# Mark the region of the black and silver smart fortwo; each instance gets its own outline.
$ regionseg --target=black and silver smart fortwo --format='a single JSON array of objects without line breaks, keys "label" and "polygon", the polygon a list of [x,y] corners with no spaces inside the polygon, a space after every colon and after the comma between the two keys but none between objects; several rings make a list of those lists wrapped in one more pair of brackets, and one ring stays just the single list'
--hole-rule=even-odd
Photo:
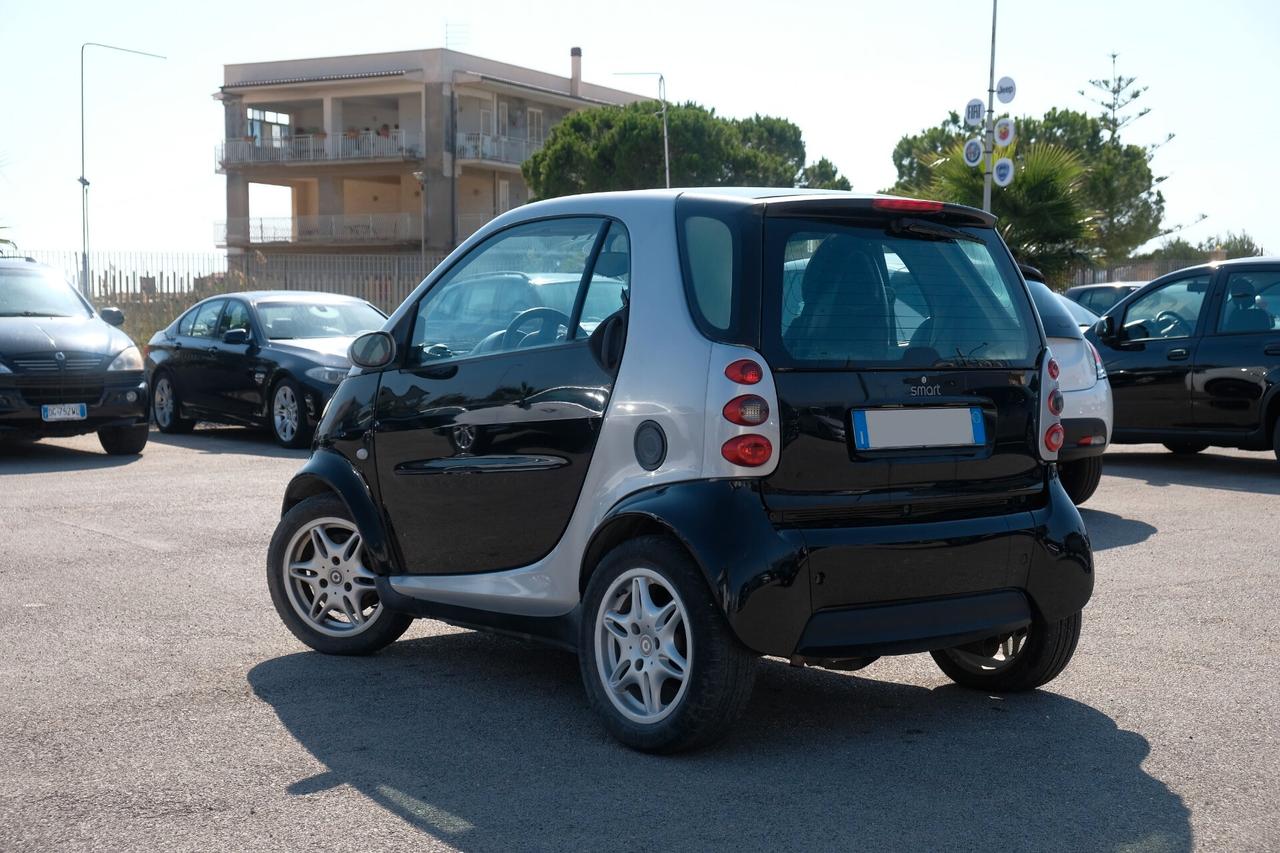
[{"label": "black and silver smart fortwo", "polygon": [[73,288],[57,270],[24,258],[0,258],[0,438],[34,439],[96,433],[105,452],[115,455],[137,455],[148,441],[147,394],[141,352],[119,327],[125,318],[116,307],[98,311]]},{"label": "black and silver smart fortwo", "polygon": [[639,750],[674,751],[707,743],[725,732],[748,700],[757,656],[852,671],[886,654],[929,652],[955,682],[988,691],[1033,689],[1060,674],[1073,654],[1093,582],[1091,552],[1081,518],[1058,482],[1054,462],[1063,439],[1057,372],[1018,270],[985,213],[931,202],[792,190],[688,190],[579,196],[532,204],[496,219],[449,256],[378,331],[355,339],[351,355],[358,369],[340,385],[318,428],[314,454],[289,485],[267,563],[270,592],[284,623],[310,647],[335,654],[366,654],[394,641],[418,616],[550,641],[579,653],[586,693],[614,736]]}]

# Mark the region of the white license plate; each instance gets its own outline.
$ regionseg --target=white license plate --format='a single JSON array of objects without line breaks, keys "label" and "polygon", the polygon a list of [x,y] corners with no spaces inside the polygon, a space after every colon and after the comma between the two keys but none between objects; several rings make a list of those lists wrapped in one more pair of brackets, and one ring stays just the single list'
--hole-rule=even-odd
[{"label": "white license plate", "polygon": [[973,446],[985,444],[985,429],[981,407],[948,407],[944,408],[857,409],[853,413],[855,445],[858,450],[896,449],[938,447]]},{"label": "white license plate", "polygon": [[47,422],[62,421],[85,420],[87,416],[87,404],[81,403],[65,404],[42,405],[41,410],[42,419]]}]

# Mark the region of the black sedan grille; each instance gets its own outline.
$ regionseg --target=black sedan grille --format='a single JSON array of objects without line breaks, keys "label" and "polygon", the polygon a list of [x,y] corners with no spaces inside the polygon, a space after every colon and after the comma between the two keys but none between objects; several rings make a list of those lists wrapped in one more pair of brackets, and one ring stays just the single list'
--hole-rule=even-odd
[{"label": "black sedan grille", "polygon": [[63,352],[64,359],[58,360],[54,352],[41,352],[14,356],[9,360],[15,372],[22,374],[49,375],[61,372],[72,373],[82,373],[94,371],[102,366],[105,356],[100,353],[70,352]]},{"label": "black sedan grille", "polygon": [[17,382],[18,390],[27,403],[34,406],[65,403],[85,403],[89,405],[97,405],[103,396],[104,382],[101,378],[65,376],[43,376],[35,377],[19,376]]}]

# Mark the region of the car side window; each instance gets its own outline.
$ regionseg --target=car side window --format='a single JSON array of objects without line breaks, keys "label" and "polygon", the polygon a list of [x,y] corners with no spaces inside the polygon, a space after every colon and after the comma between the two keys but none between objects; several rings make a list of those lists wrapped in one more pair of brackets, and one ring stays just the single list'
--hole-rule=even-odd
[{"label": "car side window", "polygon": [[178,323],[177,330],[177,334],[183,336],[190,336],[195,316],[199,313],[198,309],[192,309],[185,314]]},{"label": "car side window", "polygon": [[233,330],[250,330],[250,325],[248,307],[245,303],[237,299],[228,301],[226,310],[222,314],[215,336],[219,338],[227,332]]},{"label": "car side window", "polygon": [[195,311],[190,331],[186,333],[193,337],[212,337],[217,327],[219,316],[226,301],[222,299],[215,299],[204,304]]},{"label": "car side window", "polygon": [[629,238],[625,228],[620,223],[612,222],[595,262],[582,305],[581,313],[574,338],[587,338],[603,320],[624,308],[629,297],[630,273],[630,257]]},{"label": "car side window", "polygon": [[568,339],[571,320],[587,265],[608,221],[594,216],[535,221],[499,232],[474,249],[427,292],[417,306],[409,347],[409,365],[433,364],[442,360],[564,343]]},{"label": "car side window", "polygon": [[1210,276],[1206,274],[1175,281],[1139,298],[1129,305],[1124,318],[1123,326],[1125,339],[1132,340],[1185,338],[1194,334],[1209,286]]},{"label": "car side window", "polygon": [[1280,279],[1280,272],[1265,272],[1232,273],[1228,275],[1216,329],[1219,334],[1267,333],[1280,326]]}]

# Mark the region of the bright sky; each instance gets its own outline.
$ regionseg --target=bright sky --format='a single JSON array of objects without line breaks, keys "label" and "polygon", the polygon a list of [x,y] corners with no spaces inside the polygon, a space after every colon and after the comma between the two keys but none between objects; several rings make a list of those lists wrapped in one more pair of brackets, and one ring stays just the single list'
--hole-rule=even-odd
[{"label": "bright sky", "polygon": [[[467,31],[454,48],[567,76],[570,46],[583,47],[585,80],[640,91],[657,87],[643,78],[614,77],[615,72],[656,70],[666,75],[670,100],[700,102],[725,115],[774,114],[801,126],[811,160],[828,155],[860,191],[876,191],[894,182],[890,150],[901,135],[929,126],[973,97],[986,97],[991,5],[985,0],[668,2],[623,3],[485,0],[480,3],[221,0],[217,3],[119,1],[8,0],[0,13],[0,78],[5,81],[0,132],[0,231],[26,249],[78,249],[80,242],[78,63],[81,42],[97,41],[164,54],[165,62],[90,48],[86,76],[87,175],[91,181],[91,247],[181,251],[213,250],[213,223],[224,218],[223,178],[214,174],[214,148],[222,133],[222,106],[212,99],[227,63],[437,47],[443,44],[446,21]],[[1133,142],[1153,142],[1177,134],[1157,155],[1170,225],[1210,217],[1182,234],[1191,241],[1244,228],[1274,254],[1280,254],[1280,171],[1275,154],[1280,124],[1274,93],[1280,85],[1280,4],[1273,0],[1125,0],[1005,0],[1000,5],[996,73],[1017,79],[1013,114],[1041,115],[1049,106],[1088,108],[1078,92],[1090,78],[1108,77],[1110,51],[1120,52],[1120,71],[1151,87],[1141,101],[1152,110],[1126,136]]]}]

